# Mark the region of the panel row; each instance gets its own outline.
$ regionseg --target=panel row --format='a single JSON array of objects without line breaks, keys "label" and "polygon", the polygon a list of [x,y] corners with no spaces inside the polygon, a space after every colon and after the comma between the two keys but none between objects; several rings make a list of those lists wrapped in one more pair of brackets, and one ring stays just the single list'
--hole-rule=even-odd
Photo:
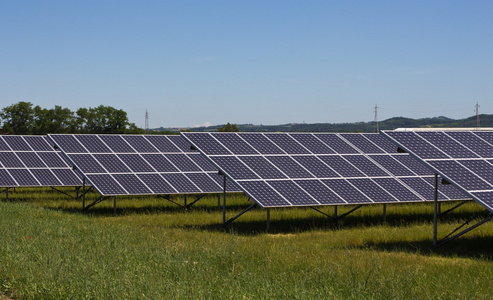
[{"label": "panel row", "polygon": [[81,153],[170,153],[177,153],[190,152],[190,145],[179,136],[147,135],[63,135],[51,134],[49,136],[58,147],[66,154]]},{"label": "panel row", "polygon": [[[290,133],[181,133],[188,140],[225,174],[232,179],[255,201],[263,207],[385,203],[434,200],[433,172],[408,154],[397,152],[397,146],[378,134]],[[439,200],[451,200],[470,198],[454,187],[441,186]]]},{"label": "panel row", "polygon": [[[359,204],[384,203],[413,202],[432,201],[434,197],[434,177],[418,177],[394,178],[389,177],[385,178],[364,178],[342,179],[332,179],[268,180],[236,181],[243,191],[263,207],[311,206],[328,205]],[[449,185],[439,185],[439,201],[456,200],[464,200],[469,198],[463,193]]]},{"label": "panel row", "polygon": [[[87,178],[101,195],[111,196],[116,195],[175,194],[219,193],[223,191],[223,183],[224,177],[215,173],[157,173],[135,174],[93,174],[87,175]],[[239,190],[234,183],[229,180],[227,182],[227,192],[238,192]]]},{"label": "panel row", "polygon": [[[190,148],[190,144],[180,136],[150,135],[48,135],[57,147],[62,150],[71,162],[100,193],[105,196],[122,195],[207,193],[223,193],[223,176],[218,176],[218,170],[198,152],[193,152]],[[239,192],[238,187],[232,182],[228,182],[226,192]]]},{"label": "panel row", "polygon": [[378,134],[355,134],[317,133],[294,133],[290,134],[278,133],[222,133],[218,134],[214,133],[202,133],[198,134],[192,133],[186,133],[185,135],[193,145],[200,145],[200,151],[206,155],[279,155],[286,154],[290,155],[301,154],[356,154],[360,153],[375,154],[392,152],[396,152],[396,146]]}]

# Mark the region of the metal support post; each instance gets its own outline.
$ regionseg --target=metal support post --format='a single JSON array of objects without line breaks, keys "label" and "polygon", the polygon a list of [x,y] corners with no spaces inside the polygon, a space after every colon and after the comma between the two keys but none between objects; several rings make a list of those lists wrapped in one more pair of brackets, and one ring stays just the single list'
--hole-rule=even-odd
[{"label": "metal support post", "polygon": [[116,215],[116,196],[114,196],[114,215]]},{"label": "metal support post", "polygon": [[270,208],[265,209],[267,210],[267,222],[266,231],[268,232],[270,228]]},{"label": "metal support post", "polygon": [[334,217],[332,218],[337,219],[338,218],[337,213],[337,206],[334,206]]},{"label": "metal support post", "polygon": [[187,208],[187,196],[185,193],[184,198],[184,206],[186,210]]},{"label": "metal support post", "polygon": [[437,228],[438,208],[438,174],[435,173],[434,184],[434,220],[433,239],[433,246],[436,247],[437,243]]},{"label": "metal support post", "polygon": [[224,179],[223,186],[223,226],[227,225],[226,224],[226,177],[227,176],[223,175]]},{"label": "metal support post", "polygon": [[386,204],[383,204],[383,222],[385,225],[386,221]]},{"label": "metal support post", "polygon": [[83,178],[83,183],[82,187],[83,191],[82,198],[82,209],[85,210],[85,193],[86,195],[85,188],[85,175]]}]

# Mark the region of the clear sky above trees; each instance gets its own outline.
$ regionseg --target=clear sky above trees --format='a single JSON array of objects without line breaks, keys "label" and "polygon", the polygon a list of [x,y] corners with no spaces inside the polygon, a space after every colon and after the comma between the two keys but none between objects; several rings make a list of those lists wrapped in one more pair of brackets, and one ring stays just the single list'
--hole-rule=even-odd
[{"label": "clear sky above trees", "polygon": [[23,101],[50,108],[57,105],[74,111],[81,107],[111,106],[120,108],[128,113],[129,121],[143,128],[145,111],[149,111],[149,127],[180,127],[206,124],[245,123],[264,124],[372,121],[374,116],[374,106],[378,103],[380,119],[402,116],[416,118],[440,116],[462,118],[474,115],[474,104],[479,101],[481,113],[493,113],[493,88],[491,84],[493,57],[493,1],[485,1],[228,1],[19,1],[0,1],[0,107]]}]

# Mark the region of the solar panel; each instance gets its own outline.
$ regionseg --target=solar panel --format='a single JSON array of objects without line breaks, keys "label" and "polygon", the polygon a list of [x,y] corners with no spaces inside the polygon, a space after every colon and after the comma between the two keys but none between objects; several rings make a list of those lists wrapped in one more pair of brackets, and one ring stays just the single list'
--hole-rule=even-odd
[{"label": "solar panel", "polygon": [[17,136],[5,135],[0,137],[0,187],[25,187],[48,186],[54,187],[63,186],[82,186],[82,179],[74,172],[59,150],[55,150],[50,140],[45,136]]},{"label": "solar panel", "polygon": [[[433,173],[424,167],[416,160],[406,153],[397,153],[395,144],[378,134],[297,133],[181,133],[185,138],[211,161],[219,170],[232,180],[261,207],[315,206],[330,205],[413,202],[429,201],[434,200]],[[449,188],[446,192],[440,194],[442,201],[470,198],[465,194]]]},{"label": "solar panel", "polygon": [[[472,198],[481,204],[491,212],[493,211],[493,132],[485,131],[383,131],[384,135],[417,158],[430,169],[444,177],[448,181]],[[454,194],[449,190],[443,192],[449,196]]]},{"label": "solar panel", "polygon": [[[65,155],[102,196],[164,194],[191,194],[218,193],[223,192],[223,178],[218,174],[218,170],[199,153],[190,149],[190,144],[180,136],[150,135],[80,135],[50,134],[50,138]],[[227,192],[240,192],[234,183],[228,183]]]}]

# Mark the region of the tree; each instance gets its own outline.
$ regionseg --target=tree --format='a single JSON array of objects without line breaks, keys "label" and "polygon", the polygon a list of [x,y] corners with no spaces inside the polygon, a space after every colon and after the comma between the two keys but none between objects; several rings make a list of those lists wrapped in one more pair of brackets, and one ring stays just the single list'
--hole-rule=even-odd
[{"label": "tree", "polygon": [[224,125],[224,126],[217,129],[219,133],[220,132],[239,132],[239,129],[237,125],[235,124],[230,124],[228,121],[228,123]]},{"label": "tree", "polygon": [[70,109],[66,108],[56,105],[54,109],[45,109],[38,106],[34,107],[34,126],[33,133],[36,134],[63,133],[71,133],[75,132],[74,123],[74,113]]},{"label": "tree", "polygon": [[104,134],[111,134],[109,133],[118,134],[125,133],[128,129],[133,131],[135,126],[128,122],[127,114],[125,111],[116,109],[112,107],[100,105],[98,107],[86,109],[87,108],[81,108],[76,111],[75,128],[81,133]]},{"label": "tree", "polygon": [[34,110],[31,102],[22,102],[22,101],[7,107],[3,108],[0,113],[0,117],[3,125],[3,131],[13,134],[23,135],[32,134],[34,127]]}]

